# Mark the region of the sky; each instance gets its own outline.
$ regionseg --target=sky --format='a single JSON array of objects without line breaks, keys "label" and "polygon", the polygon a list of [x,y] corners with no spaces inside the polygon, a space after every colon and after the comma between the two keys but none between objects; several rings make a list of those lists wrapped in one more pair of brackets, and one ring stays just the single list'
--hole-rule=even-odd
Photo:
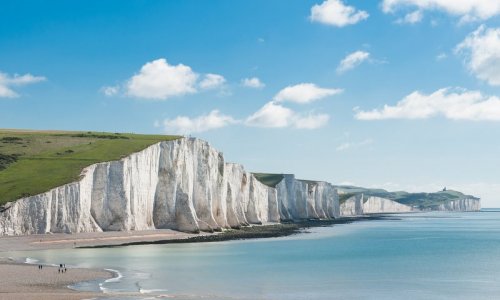
[{"label": "sky", "polygon": [[0,128],[45,129],[174,134],[191,135],[205,140],[224,153],[226,160],[240,163],[252,172],[293,173],[299,178],[397,190],[434,192],[445,187],[482,197],[482,207],[500,207],[500,0],[393,0],[363,1],[359,0],[295,1],[284,0],[212,1],[23,1],[0,2]]}]

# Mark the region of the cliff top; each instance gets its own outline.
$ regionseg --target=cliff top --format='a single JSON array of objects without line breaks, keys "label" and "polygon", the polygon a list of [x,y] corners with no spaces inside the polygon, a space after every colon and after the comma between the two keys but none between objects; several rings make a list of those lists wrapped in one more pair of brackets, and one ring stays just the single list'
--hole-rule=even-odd
[{"label": "cliff top", "polygon": [[78,180],[82,169],[92,164],[107,161],[118,160],[158,142],[176,139],[180,136],[132,134],[128,133],[87,132],[79,131],[44,131],[0,129],[0,205],[20,198],[45,192],[53,188]]}]

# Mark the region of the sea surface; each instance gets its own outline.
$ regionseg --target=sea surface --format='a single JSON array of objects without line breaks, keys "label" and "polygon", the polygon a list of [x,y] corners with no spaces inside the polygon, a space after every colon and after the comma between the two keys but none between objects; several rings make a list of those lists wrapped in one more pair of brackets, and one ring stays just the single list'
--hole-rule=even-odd
[{"label": "sea surface", "polygon": [[365,221],[329,227],[312,228],[306,233],[280,238],[204,243],[136,246],[98,249],[73,249],[9,253],[14,257],[28,257],[46,263],[63,263],[74,266],[112,269],[118,271],[120,277],[104,282],[81,283],[72,288],[86,290],[100,289],[120,300],[122,292],[140,292],[138,296],[126,299],[151,299],[167,297],[182,299],[359,299],[500,299],[500,210],[484,210],[476,213],[447,213],[439,212],[397,215],[392,215],[393,219],[385,220]]}]

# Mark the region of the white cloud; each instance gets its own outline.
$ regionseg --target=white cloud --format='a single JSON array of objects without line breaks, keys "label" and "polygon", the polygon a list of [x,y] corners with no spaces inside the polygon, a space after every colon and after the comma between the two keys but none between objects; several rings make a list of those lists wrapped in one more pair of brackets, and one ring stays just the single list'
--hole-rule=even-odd
[{"label": "white cloud", "polygon": [[141,69],[140,72],[132,77],[126,84],[126,95],[136,97],[150,99],[164,100],[174,96],[179,96],[196,92],[195,86],[198,76],[190,67],[182,64],[176,65],[171,65],[163,58],[146,63]]},{"label": "white cloud", "polygon": [[28,73],[29,74],[22,75],[14,74],[14,76],[11,76],[5,73],[0,72],[0,97],[11,98],[19,97],[19,94],[13,90],[13,87],[27,85],[47,80],[46,78],[41,76],[34,76]]},{"label": "white cloud", "polygon": [[256,112],[247,118],[246,123],[247,125],[260,127],[281,128],[290,126],[291,120],[294,116],[294,112],[290,109],[271,101],[266,104],[260,109]]},{"label": "white cloud", "polygon": [[203,80],[199,84],[202,89],[214,89],[222,86],[226,81],[226,80],[223,76],[216,74],[212,74],[210,73],[205,75]]},{"label": "white cloud", "polygon": [[368,59],[369,59],[370,53],[363,51],[356,51],[348,55],[343,59],[341,61],[338,67],[337,66],[337,71],[338,73],[342,73],[352,69],[358,66],[362,63]]},{"label": "white cloud", "polygon": [[119,88],[118,84],[117,86],[105,86],[101,88],[101,92],[106,96],[111,97],[109,96],[113,96],[119,93],[120,86]]},{"label": "white cloud", "polygon": [[360,142],[345,142],[336,147],[336,151],[346,151],[346,150],[359,148],[370,145],[374,142],[373,141],[372,139],[366,139]]},{"label": "white cloud", "polygon": [[299,114],[290,109],[283,106],[275,101],[272,101],[267,103],[259,110],[247,118],[245,124],[251,126],[269,128],[278,128],[293,127],[299,129],[316,129],[325,126],[329,120],[329,116],[325,114],[318,114],[310,113],[306,115]]},{"label": "white cloud", "polygon": [[396,23],[403,24],[413,24],[421,22],[421,21],[423,18],[423,14],[420,10],[416,10],[416,11],[406,14],[404,17],[397,20]]},{"label": "white cloud", "polygon": [[457,120],[492,121],[500,121],[500,99],[494,96],[488,97],[483,95],[478,91],[470,91],[463,89],[444,88],[428,95],[416,91],[405,97],[394,106],[384,105],[384,109],[376,109],[369,111],[362,111],[356,109],[355,119],[362,120],[402,119],[424,119],[439,115],[449,119]]},{"label": "white cloud", "polygon": [[221,114],[218,110],[213,110],[208,114],[199,116],[195,118],[190,118],[186,116],[179,116],[173,119],[167,119],[163,121],[164,128],[166,132],[170,133],[183,134],[187,134],[207,131],[224,127],[238,122],[230,116]]},{"label": "white cloud", "polygon": [[246,87],[260,89],[265,87],[265,85],[259,78],[255,77],[250,77],[252,78],[246,78],[242,79],[241,84]]},{"label": "white cloud", "polygon": [[471,72],[480,79],[486,81],[491,85],[500,86],[500,28],[488,29],[484,26],[480,26],[477,30],[472,33],[462,42],[455,49],[456,53],[465,55],[465,63]]},{"label": "white cloud", "polygon": [[347,25],[355,24],[369,17],[369,15],[366,11],[358,10],[354,7],[345,5],[341,0],[325,0],[322,4],[318,4],[314,5],[311,9],[311,13],[310,17],[311,21],[339,27],[343,27]]},{"label": "white cloud", "polygon": [[303,104],[309,103],[323,98],[329,96],[341,93],[344,90],[340,89],[321,88],[311,83],[302,83],[295,85],[286,87],[279,92],[274,98],[275,101],[280,102],[287,102],[287,101],[296,103]]},{"label": "white cloud", "polygon": [[430,10],[443,11],[449,14],[461,17],[462,21],[485,20],[500,14],[500,1],[494,0],[383,0],[382,4],[382,8],[385,13],[390,13],[402,8],[411,7],[415,7],[419,10]]}]

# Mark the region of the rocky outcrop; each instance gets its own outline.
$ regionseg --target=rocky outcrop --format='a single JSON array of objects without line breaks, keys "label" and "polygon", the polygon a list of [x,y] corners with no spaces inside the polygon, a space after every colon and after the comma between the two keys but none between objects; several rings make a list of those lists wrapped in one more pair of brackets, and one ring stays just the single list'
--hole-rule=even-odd
[{"label": "rocky outcrop", "polygon": [[458,211],[467,212],[476,211],[480,211],[481,207],[480,199],[474,198],[466,198],[464,199],[454,200],[441,204],[437,207],[433,207],[432,210],[447,211]]},{"label": "rocky outcrop", "polygon": [[309,182],[297,180],[289,174],[275,188],[264,185],[240,165],[225,162],[222,154],[202,140],[184,138],[172,141],[158,143],[118,161],[95,164],[84,169],[80,181],[61,186],[42,194],[21,199],[8,205],[9,209],[0,214],[0,235],[27,234],[57,232],[67,233],[124,230],[143,230],[159,228],[167,228],[190,232],[209,231],[240,227],[251,224],[263,224],[287,219],[312,218],[333,218],[339,216],[338,198],[336,191],[331,184],[324,182]]},{"label": "rocky outcrop", "polygon": [[388,199],[377,197],[371,196],[364,200],[363,207],[363,214],[384,213],[403,213],[407,212],[416,211],[411,207]]}]

